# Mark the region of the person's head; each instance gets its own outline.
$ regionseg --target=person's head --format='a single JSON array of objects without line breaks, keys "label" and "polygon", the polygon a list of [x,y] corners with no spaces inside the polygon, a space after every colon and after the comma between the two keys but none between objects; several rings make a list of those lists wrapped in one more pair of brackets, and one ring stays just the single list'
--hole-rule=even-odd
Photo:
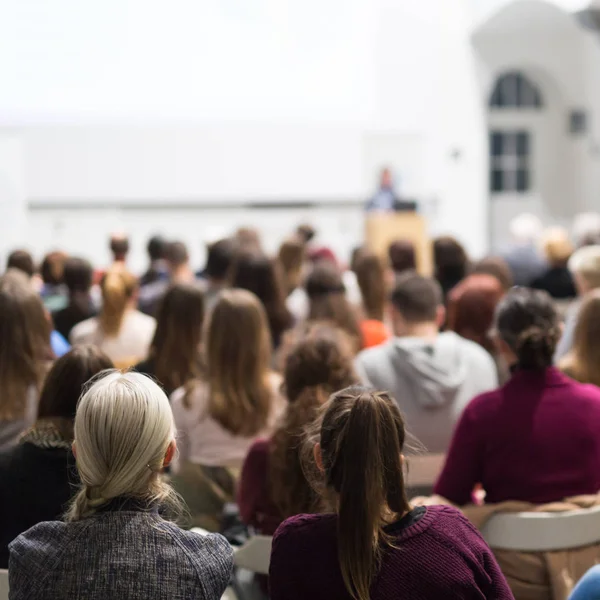
[{"label": "person's head", "polygon": [[502,257],[496,256],[488,256],[475,263],[472,269],[471,274],[490,275],[496,278],[500,283],[505,291],[509,290],[513,287],[514,283],[512,272],[507,262]]},{"label": "person's head", "polygon": [[93,269],[91,264],[85,259],[74,257],[70,257],[65,261],[64,270],[64,282],[71,294],[82,293],[88,294],[92,286],[93,276]]},{"label": "person's head", "polygon": [[455,238],[448,236],[443,236],[435,239],[433,243],[433,251],[435,274],[436,279],[443,284],[447,282],[451,284],[459,281],[465,277],[467,273],[469,265],[468,257],[464,248]]},{"label": "person's head", "polygon": [[0,280],[0,421],[21,418],[24,414],[28,396],[33,391],[39,391],[45,372],[47,362],[53,358],[50,342],[51,326],[40,297],[34,290],[28,277],[22,272],[10,269]]},{"label": "person's head", "polygon": [[582,295],[593,289],[600,288],[600,245],[581,247],[571,257],[568,262],[568,267],[574,278],[578,292]]},{"label": "person's head", "polygon": [[272,394],[268,379],[269,378],[272,347],[266,313],[259,299],[248,291],[240,289],[228,289],[220,292],[217,302],[210,315],[204,337],[204,351],[210,395],[209,406],[210,415],[226,429],[235,435],[248,436],[254,435],[263,429],[267,422],[271,410]]},{"label": "person's head", "polygon": [[572,236],[577,248],[579,248],[590,245],[596,245],[600,244],[600,214],[593,212],[585,212],[575,216],[572,227]]},{"label": "person's head", "polygon": [[522,213],[511,220],[509,224],[509,232],[512,239],[513,243],[520,245],[536,245],[543,232],[543,226],[540,218],[533,214],[529,213]]},{"label": "person's head", "polygon": [[6,268],[8,270],[12,269],[20,271],[29,277],[31,277],[35,274],[36,270],[32,254],[25,250],[19,249],[11,252],[8,257]]},{"label": "person's head", "polygon": [[150,354],[154,361],[156,378],[169,393],[200,374],[199,353],[205,312],[203,291],[199,286],[192,283],[176,283],[169,288],[160,302],[156,316],[157,325],[150,349]]},{"label": "person's head", "polygon": [[151,262],[155,262],[164,259],[166,254],[167,242],[163,237],[159,235],[155,235],[150,238],[147,245],[147,252]]},{"label": "person's head", "polygon": [[569,238],[567,231],[559,227],[554,227],[546,230],[543,235],[541,241],[543,252],[548,263],[551,267],[558,268],[563,268],[567,266],[569,259],[573,253],[574,248]]},{"label": "person's head", "polygon": [[391,243],[388,249],[388,255],[392,269],[396,274],[400,274],[406,271],[415,270],[417,266],[416,261],[416,256],[415,247],[412,241],[404,240],[398,240]]},{"label": "person's head", "polygon": [[308,224],[302,224],[297,227],[296,232],[305,245],[312,241],[316,235],[316,231],[312,225]]},{"label": "person's head", "polygon": [[299,236],[294,236],[285,240],[281,245],[278,252],[278,260],[281,265],[285,283],[286,296],[300,285],[305,259],[305,244]]},{"label": "person's head", "polygon": [[380,188],[391,188],[393,185],[393,176],[390,168],[386,167],[381,170],[380,176]]},{"label": "person's head", "polygon": [[600,290],[593,290],[585,297],[579,310],[575,329],[572,349],[559,366],[574,378],[584,383],[590,383],[600,387],[600,371],[597,367],[600,363]]},{"label": "person's head", "polygon": [[187,247],[184,242],[178,241],[167,243],[165,250],[165,257],[169,271],[172,275],[175,274],[183,268],[187,267],[189,263],[189,255]]},{"label": "person's head", "polygon": [[137,278],[126,270],[120,269],[110,269],[101,280],[102,306],[99,316],[99,321],[100,327],[105,336],[115,336],[119,333],[124,316],[127,309],[133,306],[138,288]]},{"label": "person's head", "polygon": [[318,496],[306,480],[302,466],[300,448],[304,430],[315,418],[319,409],[327,400],[332,393],[359,382],[353,367],[354,352],[350,341],[342,331],[322,323],[305,325],[287,335],[283,349],[284,390],[289,403],[285,415],[272,437],[270,467],[270,487],[271,497],[283,518],[298,514],[318,511],[321,503]]},{"label": "person's head", "polygon": [[129,244],[129,240],[125,233],[116,233],[111,235],[109,247],[112,254],[115,262],[125,262],[130,248]]},{"label": "person's head", "polygon": [[283,277],[281,265],[276,261],[272,260],[261,251],[251,250],[242,250],[237,255],[231,268],[229,283],[231,287],[243,289],[250,291],[262,302],[266,312],[272,339],[275,345],[279,344],[283,332],[292,326],[293,318],[286,306]]},{"label": "person's head", "polygon": [[308,320],[313,321],[323,321],[330,322],[344,331],[352,338],[355,353],[362,347],[362,337],[358,319],[356,312],[347,299],[341,273],[335,264],[328,261],[320,261],[314,265],[305,281],[305,288],[309,301],[309,309]]},{"label": "person's head", "polygon": [[168,398],[158,385],[146,376],[132,372],[124,373],[114,371],[99,376],[85,392],[78,405],[75,420],[73,449],[82,487],[73,500],[67,515],[67,520],[76,521],[90,516],[113,499],[119,497],[129,497],[149,506],[171,504],[178,506],[178,500],[172,489],[160,475],[164,467],[169,465],[176,451],[174,421]]},{"label": "person's head", "polygon": [[40,398],[37,415],[38,419],[63,419],[71,421],[75,418],[77,403],[87,382],[102,371],[115,367],[107,355],[94,345],[83,345],[75,347],[56,361],[46,377]]},{"label": "person's head", "polygon": [[213,283],[220,284],[226,281],[235,257],[238,245],[234,238],[224,238],[208,245],[207,248],[207,260],[204,273],[207,278]]},{"label": "person's head", "polygon": [[45,256],[40,266],[40,274],[45,285],[59,285],[64,283],[64,265],[68,257],[66,253],[59,251],[54,251]]},{"label": "person's head", "polygon": [[455,332],[461,336],[477,343],[492,354],[495,350],[491,332],[493,325],[496,306],[505,292],[499,280],[491,275],[479,274],[474,274],[467,277],[451,291],[448,299],[447,320],[447,329]]},{"label": "person's head", "polygon": [[543,370],[552,365],[555,351],[560,335],[559,317],[550,296],[546,292],[524,288],[517,288],[512,290],[501,300],[496,309],[495,320],[495,329],[497,348],[509,365],[528,370]]},{"label": "person's head", "polygon": [[240,247],[239,248],[257,251],[262,251],[262,246],[260,234],[257,229],[249,227],[241,227],[236,231],[235,238]]},{"label": "person's head", "polygon": [[391,540],[383,529],[386,521],[399,519],[410,510],[405,490],[402,453],[405,440],[405,426],[396,402],[386,393],[356,386],[336,392],[323,408],[320,424],[320,439],[314,449],[315,461],[322,472],[326,487],[335,496],[337,511],[337,533],[339,562],[344,582],[349,594],[357,600],[369,600],[371,584],[377,574],[382,557]]},{"label": "person's head", "polygon": [[422,276],[414,272],[408,272],[398,277],[391,295],[391,312],[394,334],[399,337],[410,336],[435,336],[445,319],[445,310],[443,306],[443,295],[440,285],[436,280]]},{"label": "person's head", "polygon": [[366,249],[359,254],[355,267],[355,271],[359,288],[361,293],[363,308],[366,318],[383,321],[384,317],[384,311],[387,297],[386,270],[384,263],[379,256],[370,250]]}]

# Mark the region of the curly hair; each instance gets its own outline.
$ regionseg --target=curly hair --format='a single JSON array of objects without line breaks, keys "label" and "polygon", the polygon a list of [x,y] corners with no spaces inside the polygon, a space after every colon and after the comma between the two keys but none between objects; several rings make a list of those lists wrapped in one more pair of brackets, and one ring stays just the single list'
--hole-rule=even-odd
[{"label": "curly hair", "polygon": [[302,466],[301,453],[305,427],[313,421],[319,409],[332,393],[356,383],[358,379],[354,371],[352,344],[344,332],[327,324],[318,323],[307,325],[287,336],[284,343],[284,387],[289,403],[287,410],[272,438],[269,466],[269,477],[271,498],[283,518],[302,513],[320,512],[321,499],[306,480]]}]

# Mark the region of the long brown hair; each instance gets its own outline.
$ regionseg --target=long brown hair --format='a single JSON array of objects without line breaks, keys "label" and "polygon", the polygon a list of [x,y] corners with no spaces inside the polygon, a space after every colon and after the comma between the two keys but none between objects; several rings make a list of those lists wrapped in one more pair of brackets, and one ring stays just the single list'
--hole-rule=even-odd
[{"label": "long brown hair", "polygon": [[247,437],[255,435],[266,426],[272,408],[273,392],[269,381],[271,354],[271,344],[267,319],[263,306],[255,295],[243,289],[223,290],[210,316],[205,335],[205,356],[209,389],[209,414],[232,434]]},{"label": "long brown hair", "polygon": [[355,267],[355,271],[362,298],[363,307],[366,318],[383,321],[387,293],[385,277],[385,267],[384,263],[378,255],[366,248],[358,255]]},{"label": "long brown hair", "polygon": [[133,298],[138,286],[137,280],[134,275],[122,268],[111,268],[104,276],[101,282],[101,288],[103,304],[98,318],[102,333],[107,336],[114,336],[118,335],[129,301]]},{"label": "long brown hair", "polygon": [[573,378],[584,383],[590,383],[600,387],[600,290],[595,290],[588,293],[580,308],[574,334],[574,342],[571,350],[559,365],[560,369]]},{"label": "long brown hair", "polygon": [[336,265],[328,261],[323,260],[316,263],[306,280],[305,287],[309,300],[309,310],[308,321],[328,321],[346,332],[352,339],[355,352],[359,351],[362,346],[362,336],[358,319],[356,312],[346,297],[346,292],[340,272]]},{"label": "long brown hair", "polygon": [[393,543],[383,528],[387,522],[400,518],[410,509],[405,490],[401,455],[405,439],[405,426],[397,405],[387,393],[356,386],[335,393],[323,408],[320,437],[320,445],[326,485],[337,494],[337,530],[339,562],[344,582],[349,594],[357,600],[369,600],[371,584],[378,572],[385,549]]},{"label": "long brown hair", "polygon": [[205,311],[203,290],[197,285],[188,283],[176,283],[169,288],[159,305],[156,317],[157,321],[156,330],[150,348],[150,356],[154,362],[154,375],[168,393],[185,384],[201,374],[200,345]]},{"label": "long brown hair", "polygon": [[41,299],[32,287],[27,276],[20,271],[10,270],[0,279],[0,420],[8,420],[21,418],[25,414],[28,392],[32,386],[40,390],[48,362],[53,356],[50,344],[51,324],[46,315]]},{"label": "long brown hair", "polygon": [[333,392],[359,382],[353,367],[353,352],[350,341],[344,332],[322,323],[307,324],[289,335],[284,344],[284,388],[289,404],[283,419],[273,436],[271,442],[270,470],[269,477],[271,497],[283,518],[303,513],[319,512],[322,500],[305,479],[300,451],[305,427],[314,420],[319,409]]},{"label": "long brown hair", "polygon": [[279,248],[277,260],[281,264],[286,296],[290,294],[301,284],[302,272],[305,260],[305,244],[299,236],[296,235],[284,240]]}]

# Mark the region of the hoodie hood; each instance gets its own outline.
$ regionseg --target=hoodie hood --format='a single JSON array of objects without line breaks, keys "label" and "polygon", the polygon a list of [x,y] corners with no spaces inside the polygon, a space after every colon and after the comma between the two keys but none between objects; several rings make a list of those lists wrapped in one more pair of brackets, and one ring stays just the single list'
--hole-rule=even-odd
[{"label": "hoodie hood", "polygon": [[396,338],[390,346],[390,359],[394,370],[404,379],[412,394],[413,399],[425,409],[436,409],[444,406],[454,401],[468,374],[468,361],[461,346],[461,338],[453,332],[439,334],[433,342],[417,338]]}]

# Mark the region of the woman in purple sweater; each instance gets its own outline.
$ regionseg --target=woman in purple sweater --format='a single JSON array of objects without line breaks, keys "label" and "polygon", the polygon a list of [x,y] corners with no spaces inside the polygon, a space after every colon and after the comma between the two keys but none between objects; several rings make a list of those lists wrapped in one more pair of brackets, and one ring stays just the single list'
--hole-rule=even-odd
[{"label": "woman in purple sweater", "polygon": [[407,500],[403,481],[402,452],[405,436],[404,424],[396,402],[383,392],[376,392],[360,387],[351,387],[334,394],[323,408],[318,422],[319,432],[314,449],[314,458],[336,510],[335,514],[305,515],[290,518],[281,525],[274,536],[270,570],[270,600],[352,600],[485,600],[515,600],[491,551],[474,527],[455,509],[448,507],[423,507],[412,509]]},{"label": "woman in purple sweater", "polygon": [[476,397],[466,408],[456,429],[445,466],[435,488],[436,493],[459,505],[469,503],[475,485],[481,483],[487,494],[486,501],[492,503],[517,500],[540,504],[582,494],[596,494],[600,489],[600,388],[576,383],[551,365],[560,331],[558,317],[549,295],[544,292],[520,288],[509,293],[498,306],[495,319],[497,345],[505,361],[511,366],[512,377],[503,387]]}]

